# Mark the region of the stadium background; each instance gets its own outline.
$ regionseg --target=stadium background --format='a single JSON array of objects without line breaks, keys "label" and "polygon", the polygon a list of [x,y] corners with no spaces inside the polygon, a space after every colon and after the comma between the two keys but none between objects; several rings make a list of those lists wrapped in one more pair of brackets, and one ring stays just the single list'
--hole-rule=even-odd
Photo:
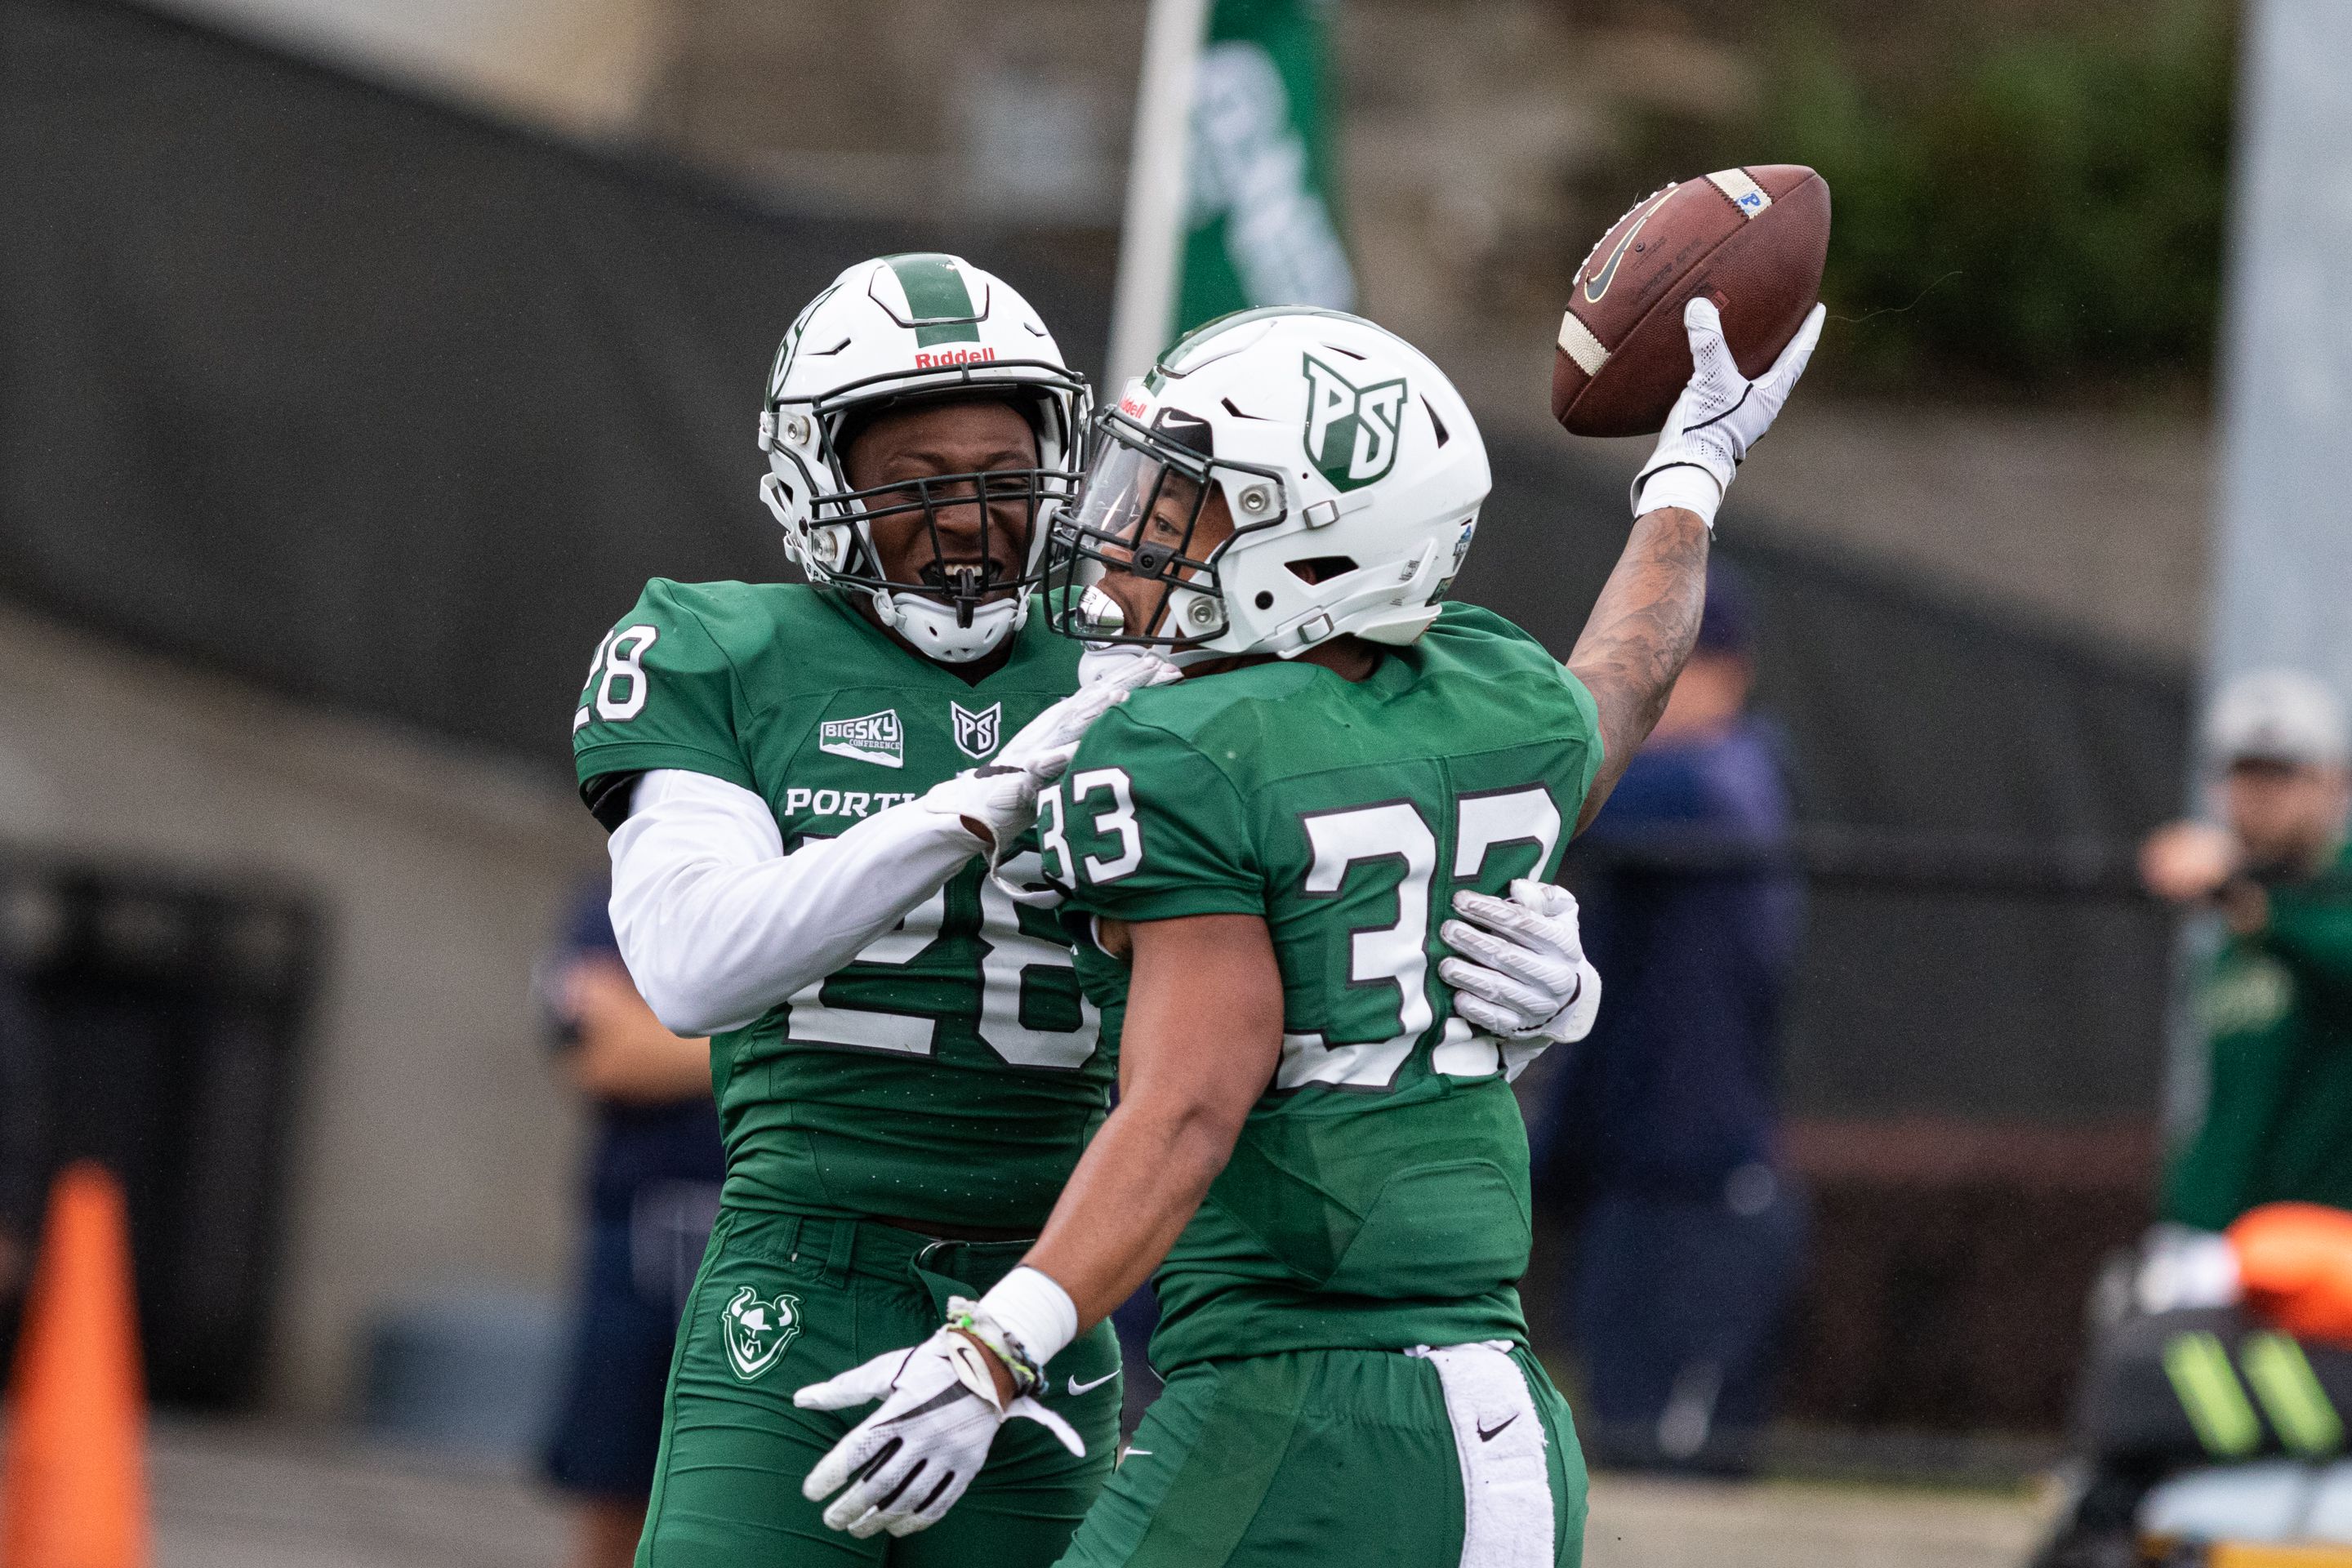
[{"label": "stadium background", "polygon": [[[1102,368],[1140,9],[1034,0],[970,8],[940,1],[558,0],[311,8],[296,0],[0,0],[0,636],[15,687],[0,748],[7,940],[59,1024],[62,1152],[108,1154],[131,1171],[152,1376],[169,1405],[317,1421],[363,1415],[371,1336],[405,1307],[451,1300],[543,1330],[568,1258],[574,1123],[534,1033],[529,968],[599,835],[569,797],[562,721],[595,637],[645,578],[774,575],[782,559],[753,492],[752,393],[788,317],[845,261],[891,248],[954,248],[1020,282],[1089,374]],[[1815,886],[1808,946],[1785,1049],[1793,1152],[1821,1205],[1817,1260],[1790,1351],[1791,1463],[2010,1472],[2056,1434],[2092,1269],[2142,1224],[2166,1108],[2168,922],[2130,892],[2128,846],[2182,801],[2188,704],[2205,645],[2210,418],[2236,26],[2224,5],[1764,5],[1357,0],[1332,16],[1339,205],[1366,310],[1432,349],[1480,413],[1498,482],[1462,587],[1564,649],[1617,548],[1635,443],[1568,443],[1542,413],[1556,303],[1588,237],[1665,174],[1768,155],[1819,164],[1840,194],[1830,333],[1812,380],[1728,509],[1724,548],[1754,584],[1763,628],[1760,700],[1790,731]]]}]

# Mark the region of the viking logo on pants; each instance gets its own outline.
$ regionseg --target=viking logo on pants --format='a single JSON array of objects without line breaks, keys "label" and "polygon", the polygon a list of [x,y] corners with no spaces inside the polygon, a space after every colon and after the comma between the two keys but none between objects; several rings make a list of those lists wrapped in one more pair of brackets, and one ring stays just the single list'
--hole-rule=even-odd
[{"label": "viking logo on pants", "polygon": [[752,1286],[741,1288],[722,1311],[722,1330],[730,1363],[740,1380],[752,1382],[773,1365],[801,1331],[798,1298],[786,1292],[761,1300]]}]

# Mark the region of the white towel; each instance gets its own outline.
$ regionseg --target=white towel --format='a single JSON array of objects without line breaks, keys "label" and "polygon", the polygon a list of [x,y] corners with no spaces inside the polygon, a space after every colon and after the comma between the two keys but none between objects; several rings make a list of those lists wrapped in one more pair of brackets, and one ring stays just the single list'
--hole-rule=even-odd
[{"label": "white towel", "polygon": [[1551,1568],[1556,1562],[1555,1508],[1547,1460],[1545,1430],[1523,1375],[1507,1353],[1508,1342],[1496,1342],[1438,1347],[1418,1346],[1406,1353],[1429,1359],[1440,1375],[1463,1479],[1465,1518],[1460,1568]]}]

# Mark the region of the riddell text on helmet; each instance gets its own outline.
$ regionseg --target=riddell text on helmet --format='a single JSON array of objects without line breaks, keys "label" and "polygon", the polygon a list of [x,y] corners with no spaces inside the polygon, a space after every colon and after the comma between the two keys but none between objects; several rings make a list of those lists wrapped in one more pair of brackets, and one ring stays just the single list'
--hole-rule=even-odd
[{"label": "riddell text on helmet", "polygon": [[927,353],[919,352],[914,356],[914,366],[919,369],[949,367],[966,363],[990,362],[997,358],[996,351],[992,347],[981,349],[961,349]]}]

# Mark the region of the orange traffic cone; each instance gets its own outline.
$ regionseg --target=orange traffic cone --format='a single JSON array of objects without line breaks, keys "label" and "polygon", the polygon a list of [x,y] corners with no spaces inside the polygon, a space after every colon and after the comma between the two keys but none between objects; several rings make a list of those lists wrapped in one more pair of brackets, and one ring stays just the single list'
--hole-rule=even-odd
[{"label": "orange traffic cone", "polygon": [[143,1454],[144,1406],[125,1199],[116,1177],[98,1165],[80,1163],[63,1171],[55,1184],[14,1370],[5,1474],[0,1476],[0,1563],[10,1568],[145,1568],[150,1557]]}]

